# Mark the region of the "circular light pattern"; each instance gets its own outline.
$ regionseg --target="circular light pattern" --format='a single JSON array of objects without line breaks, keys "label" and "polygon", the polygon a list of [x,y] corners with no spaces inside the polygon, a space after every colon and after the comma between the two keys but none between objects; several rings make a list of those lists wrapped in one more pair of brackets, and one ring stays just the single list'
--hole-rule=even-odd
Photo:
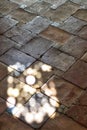
[{"label": "circular light pattern", "polygon": [[35,83],[36,80],[34,76],[30,75],[26,77],[26,83],[30,85],[36,84]]}]

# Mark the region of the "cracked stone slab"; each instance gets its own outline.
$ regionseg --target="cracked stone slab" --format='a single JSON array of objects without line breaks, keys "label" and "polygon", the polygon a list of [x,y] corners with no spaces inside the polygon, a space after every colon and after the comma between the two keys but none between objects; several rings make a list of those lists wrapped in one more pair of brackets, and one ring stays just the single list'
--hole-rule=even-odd
[{"label": "cracked stone slab", "polygon": [[20,72],[22,72],[34,62],[35,60],[33,57],[29,56],[22,52],[14,48],[11,49],[5,53],[5,54],[0,57],[0,61],[1,61],[8,65],[14,69],[15,69]]},{"label": "cracked stone slab", "polygon": [[67,20],[60,24],[59,25],[58,27],[61,29],[62,29],[72,34],[73,32],[73,34],[77,34],[78,31],[85,25],[87,25],[87,22],[83,21],[72,16],[67,19]]},{"label": "cracked stone slab", "polygon": [[0,34],[2,34],[14,26],[19,22],[15,20],[7,17],[2,17],[4,18],[0,18]]},{"label": "cracked stone slab", "polygon": [[49,26],[50,22],[50,21],[45,18],[41,17],[42,16],[38,16],[36,17],[30,22],[22,26],[22,28],[23,28],[30,31],[34,34],[38,34],[42,31],[44,30]]},{"label": "cracked stone slab", "polygon": [[58,103],[52,99],[41,93],[37,93],[33,95],[28,102],[24,105],[23,106],[23,107],[18,108],[17,112],[15,114],[15,108],[13,111],[14,116],[18,117],[20,119],[29,124],[34,128],[38,128],[42,126],[51,115],[56,111],[56,107],[58,106]]},{"label": "cracked stone slab", "polygon": [[67,71],[69,68],[69,66],[70,68],[75,61],[75,58],[66,54],[62,53],[55,48],[52,48],[46,52],[42,57],[41,59],[42,61],[51,65],[63,71]]}]

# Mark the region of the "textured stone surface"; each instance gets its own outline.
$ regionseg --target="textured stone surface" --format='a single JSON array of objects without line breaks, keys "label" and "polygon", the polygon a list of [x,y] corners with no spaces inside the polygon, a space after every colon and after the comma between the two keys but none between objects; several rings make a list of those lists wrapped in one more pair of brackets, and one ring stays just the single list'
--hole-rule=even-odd
[{"label": "textured stone surface", "polygon": [[72,36],[70,34],[58,28],[51,26],[48,27],[48,28],[41,33],[39,34],[42,36],[46,38],[55,42],[54,46],[55,44],[55,46],[59,46],[65,43],[66,41],[67,43],[67,40]]},{"label": "textured stone surface", "polygon": [[[24,108],[21,107],[17,112],[18,113],[13,114],[25,122],[29,124],[35,128],[38,128],[43,125],[46,120],[55,112],[57,105],[56,101],[53,100],[49,98],[45,95],[41,93],[38,93],[34,94],[31,98],[24,106]],[[26,114],[25,112],[26,110]],[[29,118],[30,117],[32,118]]]},{"label": "textured stone surface", "polygon": [[87,91],[85,91],[78,99],[78,104],[80,105],[84,105],[82,106],[86,105],[87,107]]},{"label": "textured stone surface", "polygon": [[46,84],[42,86],[42,90],[45,94],[49,96],[60,103],[64,104],[65,106],[69,106],[76,102],[78,97],[80,96],[82,92],[81,89],[77,88],[78,87],[71,84],[70,83],[65,81],[58,77],[52,77]]},{"label": "textured stone surface", "polygon": [[39,37],[37,38],[35,38],[29,42],[28,43],[28,44],[24,45],[26,46],[23,46],[21,50],[26,53],[31,55],[32,56],[36,58],[38,58],[43,54],[52,46],[52,42],[46,39]]},{"label": "textured stone surface", "polygon": [[87,40],[87,26],[84,26],[78,33],[79,36],[84,39]]},{"label": "textured stone surface", "polygon": [[5,113],[1,115],[0,118],[0,130],[16,130],[14,129],[18,130],[20,129],[23,130],[34,130],[27,125],[20,121],[15,118],[14,118],[8,114],[6,113]]},{"label": "textured stone surface", "polygon": [[32,39],[32,37],[31,33],[27,30],[23,29],[19,27],[15,27],[11,29],[5,33],[5,36],[12,39],[13,40],[20,45],[18,46],[20,47],[26,43],[30,40]]},{"label": "textured stone surface", "polygon": [[76,17],[83,20],[87,21],[87,9],[81,9],[77,11],[76,12],[74,15]]},{"label": "textured stone surface", "polygon": [[[0,115],[5,111],[7,107],[6,104],[5,99],[4,101],[1,97],[0,99]],[[1,123],[0,122],[0,124],[1,124]]]},{"label": "textured stone surface", "polygon": [[86,63],[82,61],[79,61],[73,65],[64,75],[64,78],[77,85],[84,89],[87,88],[87,79],[86,81],[87,77],[87,63]]},{"label": "textured stone surface", "polygon": [[1,56],[4,52],[5,54],[5,50],[6,51],[15,45],[16,45],[16,43],[9,39],[1,35],[0,38],[0,54]]},{"label": "textured stone surface", "polygon": [[81,59],[85,61],[86,63],[87,61],[87,52],[86,52]]},{"label": "textured stone surface", "polygon": [[22,52],[17,50],[18,49],[11,48],[13,49],[11,49],[3,55],[0,57],[0,61],[1,61],[13,68],[21,72],[25,70],[25,68],[32,64],[35,60],[35,59],[23,53]]},{"label": "textured stone surface", "polygon": [[49,26],[50,22],[51,21],[47,21],[49,20],[40,16],[38,16],[36,17],[30,22],[24,25],[23,24],[23,28],[32,32],[33,33],[37,34],[44,30]]},{"label": "textured stone surface", "polygon": [[5,18],[0,18],[0,34],[3,34],[5,32],[18,23],[19,22],[15,20],[7,17],[3,17]]},{"label": "textured stone surface", "polygon": [[60,24],[59,27],[60,28],[70,33],[76,34],[84,25],[87,25],[87,22],[81,20],[71,16],[72,17],[70,17],[65,21],[63,22],[65,23]]},{"label": "textured stone surface", "polygon": [[[45,16],[54,22],[59,22],[63,21],[69,17],[69,16],[75,12],[76,12],[77,9],[78,11],[79,6],[69,1],[67,2],[55,10],[51,9],[47,11],[44,15]],[[65,16],[65,14],[66,14],[66,15]]]},{"label": "textured stone surface", "polygon": [[60,50],[61,50],[77,58],[81,57],[87,49],[87,41],[84,40],[78,37],[74,36],[69,40],[68,41],[68,42],[61,47]]},{"label": "textured stone surface", "polygon": [[68,55],[63,53],[60,53],[57,49],[53,48],[52,48],[46,52],[42,57],[41,60],[59,69],[63,71],[65,71],[69,69],[69,68],[75,61],[74,57]]},{"label": "textured stone surface", "polygon": [[76,121],[83,125],[83,126],[87,127],[87,106],[74,105],[76,106],[72,106],[67,112],[67,115],[71,117]]},{"label": "textured stone surface", "polygon": [[83,127],[79,124],[78,124],[71,119],[63,115],[55,114],[57,115],[53,116],[50,120],[48,120],[41,130],[48,130],[46,129],[55,130],[70,130],[68,129],[73,130],[85,130],[87,129]]}]

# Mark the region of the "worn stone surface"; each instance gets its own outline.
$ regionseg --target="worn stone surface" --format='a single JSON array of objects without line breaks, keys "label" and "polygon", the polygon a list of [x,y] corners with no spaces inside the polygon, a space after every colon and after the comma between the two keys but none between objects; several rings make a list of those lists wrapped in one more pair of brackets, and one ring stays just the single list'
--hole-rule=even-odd
[{"label": "worn stone surface", "polygon": [[65,116],[66,115],[61,115],[57,114],[55,116],[51,117],[51,119],[46,122],[46,123],[41,130],[47,130],[45,129],[55,130],[59,130],[57,129],[62,130],[70,130],[68,129],[73,130],[86,130],[86,128],[85,128],[71,119]]},{"label": "worn stone surface", "polygon": [[85,21],[87,21],[87,9],[80,9],[79,11],[78,9],[74,15],[76,17]]},{"label": "worn stone surface", "polygon": [[28,30],[23,29],[19,27],[13,27],[13,28],[6,32],[5,35],[6,37],[10,38],[14,41],[19,44],[19,48],[20,47],[25,44],[32,39],[33,36],[31,34]]},{"label": "worn stone surface", "polygon": [[1,97],[0,99],[0,115],[5,111],[7,107],[6,104],[5,99],[4,101]]},{"label": "worn stone surface", "polygon": [[[65,3],[55,10],[51,9],[50,9],[43,15],[45,16],[54,22],[61,22],[68,18],[70,15],[71,17],[71,13],[72,14],[78,10],[79,8],[79,6],[69,1]],[[66,14],[66,15],[65,16],[65,14]]]},{"label": "worn stone surface", "polygon": [[84,26],[78,33],[79,36],[84,39],[87,40],[87,26]]},{"label": "worn stone surface", "polygon": [[58,77],[52,77],[46,84],[42,86],[42,91],[46,93],[45,94],[49,96],[60,103],[64,104],[65,106],[69,106],[76,102],[78,97],[80,96],[82,92],[81,89],[80,89],[76,86],[72,84],[71,84],[68,82],[67,82],[64,80]]},{"label": "worn stone surface", "polygon": [[64,78],[73,83],[79,86],[84,89],[87,88],[87,79],[86,81],[87,77],[87,63],[86,63],[82,61],[79,61],[73,65],[64,75]]},{"label": "worn stone surface", "polygon": [[49,26],[50,22],[51,21],[47,21],[49,20],[40,16],[38,16],[36,17],[30,22],[24,25],[23,24],[23,28],[30,31],[35,34],[37,34],[44,30]]},{"label": "worn stone surface", "polygon": [[52,48],[46,52],[42,57],[41,60],[59,69],[63,71],[65,71],[69,69],[69,68],[75,61],[74,57],[68,55],[63,53],[59,53],[61,52],[59,51],[55,48]]},{"label": "worn stone surface", "polygon": [[48,3],[43,1],[39,1],[35,3],[30,6],[25,8],[26,11],[37,14],[42,14],[48,10],[49,9],[51,4]]},{"label": "worn stone surface", "polygon": [[60,46],[66,42],[67,42],[67,40],[72,36],[70,34],[60,29],[53,26],[49,26],[47,29],[40,33],[41,36],[46,38],[55,42],[54,45],[55,46],[59,47]]},{"label": "worn stone surface", "polygon": [[25,68],[32,64],[35,60],[35,59],[29,56],[22,52],[17,50],[18,49],[11,48],[13,49],[11,49],[3,55],[0,57],[0,61],[1,61],[13,68],[21,72],[25,70]]},{"label": "worn stone surface", "polygon": [[86,63],[87,61],[87,52],[86,52],[81,59],[85,61]]},{"label": "worn stone surface", "polygon": [[19,21],[18,25],[21,26],[23,25],[21,24],[24,24],[32,20],[36,15],[34,14],[30,14],[32,13],[27,12],[24,10],[20,8],[17,8],[19,9],[15,10],[8,15],[8,16],[13,18],[17,20],[18,21]]},{"label": "worn stone surface", "polygon": [[15,20],[7,17],[3,17],[5,18],[0,18],[0,34],[3,34],[5,32],[18,23],[19,22]]},{"label": "worn stone surface", "polygon": [[1,35],[0,38],[0,54],[1,56],[4,52],[5,54],[5,50],[6,51],[12,47],[16,45],[16,43],[9,39]]},{"label": "worn stone surface", "polygon": [[15,118],[6,113],[5,113],[1,115],[0,118],[0,130],[12,130],[10,129],[15,130],[16,129],[17,130],[21,129],[22,130],[34,130],[27,125]]},{"label": "worn stone surface", "polygon": [[46,39],[40,37],[36,37],[38,38],[35,38],[32,40],[27,43],[29,44],[24,44],[26,45],[22,47],[21,50],[26,53],[31,55],[32,56],[36,58],[38,58],[42,55],[52,46],[52,42]]},{"label": "worn stone surface", "polygon": [[[41,93],[37,93],[33,95],[28,102],[24,105],[24,109],[21,107],[14,115],[19,118],[25,122],[29,124],[35,128],[38,128],[43,125],[46,120],[55,112],[57,106],[57,102],[49,98],[45,95]],[[26,115],[24,111],[26,110]],[[33,101],[33,105],[32,103]],[[30,117],[32,118],[29,118]]]},{"label": "worn stone surface", "polygon": [[63,22],[65,23],[60,24],[59,27],[60,28],[70,33],[75,34],[85,25],[87,25],[87,22],[81,20],[71,16],[72,17],[70,17],[65,21]]},{"label": "worn stone surface", "polygon": [[70,118],[71,117],[76,121],[83,125],[83,126],[87,127],[87,106],[86,106],[74,105],[76,106],[72,106],[67,112],[67,114]]},{"label": "worn stone surface", "polygon": [[80,105],[87,106],[87,91],[85,91],[78,99],[78,104]]},{"label": "worn stone surface", "polygon": [[87,41],[84,40],[79,37],[75,36],[74,36],[69,40],[68,41],[68,42],[61,47],[60,50],[61,50],[77,58],[81,57],[87,49]]}]

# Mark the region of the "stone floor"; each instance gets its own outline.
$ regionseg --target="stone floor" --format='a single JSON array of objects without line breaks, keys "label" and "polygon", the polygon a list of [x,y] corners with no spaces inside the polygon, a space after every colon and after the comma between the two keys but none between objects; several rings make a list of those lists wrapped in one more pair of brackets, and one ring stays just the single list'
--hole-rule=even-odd
[{"label": "stone floor", "polygon": [[0,130],[87,130],[87,0],[0,0]]}]

